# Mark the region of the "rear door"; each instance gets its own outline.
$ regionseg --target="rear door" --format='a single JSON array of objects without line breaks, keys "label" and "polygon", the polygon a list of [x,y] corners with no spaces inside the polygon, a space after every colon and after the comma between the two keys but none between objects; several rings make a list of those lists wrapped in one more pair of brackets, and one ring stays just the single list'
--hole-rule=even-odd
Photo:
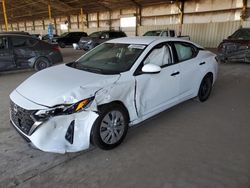
[{"label": "rear door", "polygon": [[197,58],[197,57],[199,50],[193,45],[189,43],[185,42],[173,42],[173,47],[174,45],[176,55],[178,58],[178,63],[180,67],[180,100],[184,100],[187,99],[193,95],[195,91],[195,88],[197,88],[197,81],[200,79],[201,73],[200,69],[204,66],[206,66],[206,64],[205,60]]},{"label": "rear door", "polygon": [[38,40],[30,37],[22,36],[12,36],[11,39],[13,49],[14,59],[17,66],[21,68],[25,68],[29,67],[29,62],[28,60],[34,57],[36,57],[36,52],[33,46]]},{"label": "rear door", "polygon": [[12,68],[16,67],[14,63],[13,56],[13,55],[9,41],[9,38],[6,36],[0,36],[0,71],[12,69]]}]

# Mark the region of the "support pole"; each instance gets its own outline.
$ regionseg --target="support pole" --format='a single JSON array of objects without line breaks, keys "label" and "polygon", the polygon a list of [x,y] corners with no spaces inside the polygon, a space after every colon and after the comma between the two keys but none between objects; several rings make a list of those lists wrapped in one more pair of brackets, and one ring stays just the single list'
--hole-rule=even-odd
[{"label": "support pole", "polygon": [[112,28],[112,23],[111,16],[112,18],[112,13],[113,12],[109,11],[109,30],[113,29]]},{"label": "support pole", "polygon": [[98,29],[100,25],[99,24],[99,12],[97,12],[97,27]]},{"label": "support pole", "polygon": [[57,28],[57,24],[55,16],[54,18],[54,22],[55,34],[58,34]]},{"label": "support pole", "polygon": [[7,0],[2,0],[2,4],[3,12],[4,16],[5,24],[6,31],[8,31],[8,22],[6,10],[6,6],[5,1]]},{"label": "support pole", "polygon": [[137,27],[141,26],[141,6],[138,6],[136,9],[136,33],[135,33],[137,37],[139,34],[139,28]]},{"label": "support pole", "polygon": [[89,27],[89,17],[88,12],[86,15],[87,27],[88,29]]},{"label": "support pole", "polygon": [[182,35],[182,29],[184,17],[184,0],[177,0],[176,5],[178,6],[180,13],[180,22],[179,31],[179,35]]},{"label": "support pole", "polygon": [[24,26],[26,32],[27,30],[27,26],[26,21],[24,21]]},{"label": "support pole", "polygon": [[242,4],[243,4],[242,8],[241,19],[241,28],[243,26],[243,22],[246,20],[247,16],[247,0],[242,0]]},{"label": "support pole", "polygon": [[84,23],[83,12],[83,8],[81,8],[81,13],[80,11],[81,15],[81,23],[82,31],[84,31]]},{"label": "support pole", "polygon": [[48,10],[49,20],[51,24],[52,22],[51,9],[51,7],[50,0],[48,0]]}]

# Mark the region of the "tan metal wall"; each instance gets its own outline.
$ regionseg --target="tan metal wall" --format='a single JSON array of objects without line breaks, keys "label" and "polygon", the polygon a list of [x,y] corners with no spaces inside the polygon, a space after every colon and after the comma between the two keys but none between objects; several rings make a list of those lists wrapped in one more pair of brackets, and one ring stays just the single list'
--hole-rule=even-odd
[{"label": "tan metal wall", "polygon": [[[196,42],[206,47],[217,47],[220,41],[235,31],[241,24],[240,19],[243,3],[242,5],[243,0],[191,0],[184,3],[184,23],[182,27],[182,35],[189,35],[192,41]],[[97,13],[92,13],[88,15],[88,28],[86,22],[87,15],[85,13],[83,17],[84,23],[83,25],[81,21],[80,10],[79,10],[78,15],[72,15],[69,17],[56,17],[56,23],[57,27],[55,28],[58,34],[60,34],[67,31],[60,29],[60,25],[69,19],[70,21],[70,26],[69,31],[84,31],[89,34],[96,31],[107,30],[110,28],[118,30],[120,29],[120,18],[124,16],[135,15],[136,11],[135,7],[119,10],[115,10],[111,12],[111,26],[109,26],[109,12],[99,12],[99,28],[98,25],[98,18]],[[174,4],[163,4],[154,6],[142,7],[141,14],[141,26],[138,27],[138,34],[141,35],[149,30],[162,29],[175,29],[178,34],[180,30],[180,19],[178,7]],[[25,30],[31,33],[38,33],[43,34],[47,33],[47,27],[49,23],[49,19],[43,20],[35,20],[35,28],[32,21],[21,22],[17,23],[12,23],[13,30],[17,30],[18,26],[21,31]],[[121,28],[129,36],[135,36],[135,28]],[[248,21],[243,22],[243,27],[250,27],[250,18]],[[248,0],[248,8],[250,8],[250,0]],[[4,24],[0,28],[4,29]]]},{"label": "tan metal wall", "polygon": [[[240,27],[240,21],[235,21],[231,22],[221,22],[201,23],[183,24],[182,29],[182,35],[189,35],[191,39],[191,41],[195,42],[205,47],[208,47],[213,48],[217,47],[220,42],[228,36],[230,35],[236,30]],[[150,30],[163,29],[173,29],[177,31],[177,33],[178,33],[180,26],[179,24],[174,24],[170,25],[165,25],[145,26],[141,26],[139,29],[139,35],[143,35],[146,31]],[[244,22],[244,26],[245,25],[249,24],[249,22]]]}]

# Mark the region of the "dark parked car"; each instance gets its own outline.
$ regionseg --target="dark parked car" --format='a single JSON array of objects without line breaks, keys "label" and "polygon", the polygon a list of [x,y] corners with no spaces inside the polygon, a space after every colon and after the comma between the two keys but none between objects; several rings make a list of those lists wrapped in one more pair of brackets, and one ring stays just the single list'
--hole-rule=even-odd
[{"label": "dark parked car", "polygon": [[0,34],[14,34],[27,35],[31,35],[27,32],[21,31],[3,31],[5,32],[0,32]]},{"label": "dark parked car", "polygon": [[4,71],[11,70],[29,68],[33,68],[36,70],[40,70],[48,67],[56,63],[62,62],[63,60],[61,53],[57,44],[53,44],[53,45],[35,38],[26,35],[10,34],[0,34],[0,71]]},{"label": "dark parked car", "polygon": [[61,48],[63,48],[67,45],[72,45],[74,43],[78,43],[78,41],[79,41],[81,37],[86,37],[87,35],[87,33],[83,32],[68,32],[64,33],[58,37],[55,37],[53,40],[53,42],[57,42]]},{"label": "dark parked car", "polygon": [[222,62],[239,61],[246,62],[250,63],[250,28],[241,28],[236,31],[230,36],[226,39],[221,42],[218,47],[218,59]]},{"label": "dark parked car", "polygon": [[78,43],[78,46],[79,48],[84,50],[87,51],[93,48],[102,43],[112,39],[117,38],[126,37],[126,34],[122,31],[98,31],[100,32],[95,32],[91,34],[87,37],[82,37]]},{"label": "dark parked car", "polygon": [[[50,35],[46,34],[42,36],[42,40],[48,41],[49,40],[49,36]],[[58,38],[60,36],[56,34],[53,34],[53,36],[52,41],[53,39],[54,38]]]},{"label": "dark parked car", "polygon": [[41,34],[31,34],[32,37],[35,38],[39,39],[40,35]]}]

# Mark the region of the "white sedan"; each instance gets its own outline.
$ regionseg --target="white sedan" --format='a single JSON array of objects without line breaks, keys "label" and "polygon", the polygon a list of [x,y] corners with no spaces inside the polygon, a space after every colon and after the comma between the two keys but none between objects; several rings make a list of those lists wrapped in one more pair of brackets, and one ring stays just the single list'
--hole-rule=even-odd
[{"label": "white sedan", "polygon": [[10,120],[19,133],[35,147],[43,151],[60,153],[80,151],[89,148],[91,143],[103,149],[111,149],[119,145],[125,137],[129,126],[137,124],[183,101],[196,97],[202,102],[208,99],[217,76],[218,65],[214,54],[189,41],[172,38],[150,37],[127,37],[109,41],[100,45],[84,55],[77,61],[52,67],[36,73],[21,84],[10,95]]}]

